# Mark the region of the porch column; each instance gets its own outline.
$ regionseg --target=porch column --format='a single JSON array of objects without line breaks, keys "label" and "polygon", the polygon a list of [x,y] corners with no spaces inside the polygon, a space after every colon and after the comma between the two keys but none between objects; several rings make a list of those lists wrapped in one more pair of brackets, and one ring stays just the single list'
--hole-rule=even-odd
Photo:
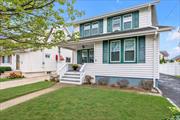
[{"label": "porch column", "polygon": [[77,50],[73,50],[72,53],[72,62],[73,64],[77,64]]}]

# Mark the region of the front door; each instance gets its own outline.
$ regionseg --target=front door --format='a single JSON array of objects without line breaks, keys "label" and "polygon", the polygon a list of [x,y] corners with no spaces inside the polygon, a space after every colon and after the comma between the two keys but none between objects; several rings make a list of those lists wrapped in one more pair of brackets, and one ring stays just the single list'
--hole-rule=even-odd
[{"label": "front door", "polygon": [[20,70],[20,55],[16,55],[16,70]]},{"label": "front door", "polygon": [[78,50],[77,53],[77,62],[78,64],[89,63],[94,63],[94,49],[92,48],[93,49],[88,49]]}]

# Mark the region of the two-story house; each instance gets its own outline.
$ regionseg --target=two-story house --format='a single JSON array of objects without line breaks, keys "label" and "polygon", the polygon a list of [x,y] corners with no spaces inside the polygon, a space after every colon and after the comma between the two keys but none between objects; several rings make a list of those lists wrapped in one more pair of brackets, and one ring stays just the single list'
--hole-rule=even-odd
[{"label": "two-story house", "polygon": [[81,64],[81,69],[77,72],[73,72],[69,71],[67,64],[64,64],[58,69],[60,74],[60,82],[65,83],[69,83],[82,84],[84,79],[84,75],[89,75],[93,77],[95,82],[102,79],[106,79],[110,83],[115,83],[119,80],[128,80],[131,86],[138,86],[141,80],[149,80],[154,81],[154,87],[155,85],[155,80],[159,78],[159,73],[158,69],[159,61],[159,33],[164,31],[168,31],[172,29],[172,27],[166,26],[159,26],[157,19],[156,6],[157,2],[151,2],[153,3],[144,4],[114,12],[82,20],[75,22],[77,27],[74,28],[75,32],[80,32],[80,39],[77,41],[70,41],[64,44],[61,44],[62,47],[67,48],[73,50],[73,64]]}]

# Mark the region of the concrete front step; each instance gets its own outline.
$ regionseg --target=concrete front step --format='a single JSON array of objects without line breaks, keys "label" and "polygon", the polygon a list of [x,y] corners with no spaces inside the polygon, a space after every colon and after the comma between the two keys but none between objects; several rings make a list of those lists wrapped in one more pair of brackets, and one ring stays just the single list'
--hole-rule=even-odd
[{"label": "concrete front step", "polygon": [[61,77],[64,78],[71,78],[74,79],[72,78],[79,79],[80,79],[80,76],[74,75],[65,75]]}]

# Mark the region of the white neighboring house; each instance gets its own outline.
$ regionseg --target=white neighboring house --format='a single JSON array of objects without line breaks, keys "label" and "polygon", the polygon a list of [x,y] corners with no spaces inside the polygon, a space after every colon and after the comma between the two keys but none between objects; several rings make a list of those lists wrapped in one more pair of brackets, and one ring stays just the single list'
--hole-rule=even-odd
[{"label": "white neighboring house", "polygon": [[149,3],[140,5],[133,7],[110,13],[82,20],[75,22],[77,27],[73,30],[80,32],[80,39],[78,42],[70,41],[61,46],[67,48],[73,50],[73,62],[81,65],[79,71],[73,72],[69,70],[68,64],[65,64],[58,68],[61,83],[66,83],[83,84],[85,75],[89,75],[94,78],[94,82],[98,82],[104,80],[109,82],[107,83],[113,84],[121,80],[128,80],[130,85],[134,86],[138,86],[142,80],[148,80],[153,81],[155,88],[155,83],[158,78],[159,80],[159,33],[165,31],[169,31],[173,28],[169,26],[161,26],[158,24],[156,8],[157,1]]},{"label": "white neighboring house", "polygon": [[[16,52],[15,54],[7,56],[0,56],[0,66],[8,66],[12,68],[12,70],[16,71],[20,71],[24,73],[39,72],[47,72],[56,71],[58,62],[59,63],[72,63],[72,51],[61,47],[59,51],[58,47],[52,47],[54,48],[41,50],[35,51],[29,51],[27,50],[23,52]],[[65,30],[65,34],[67,35],[69,34],[67,30],[68,29],[62,29]]]}]

